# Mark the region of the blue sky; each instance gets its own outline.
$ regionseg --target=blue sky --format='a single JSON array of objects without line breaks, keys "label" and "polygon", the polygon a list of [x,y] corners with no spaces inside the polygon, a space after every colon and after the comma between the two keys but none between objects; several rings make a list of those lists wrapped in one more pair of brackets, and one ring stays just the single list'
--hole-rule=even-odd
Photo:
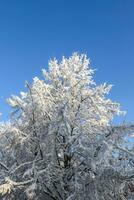
[{"label": "blue sky", "polygon": [[134,110],[133,106],[134,102],[134,0],[49,0],[26,0],[20,1],[16,0],[0,0],[0,110],[3,114],[1,120],[7,118],[9,109],[4,100],[12,94],[18,94],[19,92],[24,90],[24,84],[25,80],[31,81],[34,76],[41,76],[41,68],[47,68],[48,60],[53,57],[60,59],[62,55],[69,56],[74,52],[85,53],[90,57],[92,67],[97,69],[95,76],[96,83],[107,82],[115,85],[109,97],[121,103],[122,109],[128,111],[125,120],[134,122]]}]

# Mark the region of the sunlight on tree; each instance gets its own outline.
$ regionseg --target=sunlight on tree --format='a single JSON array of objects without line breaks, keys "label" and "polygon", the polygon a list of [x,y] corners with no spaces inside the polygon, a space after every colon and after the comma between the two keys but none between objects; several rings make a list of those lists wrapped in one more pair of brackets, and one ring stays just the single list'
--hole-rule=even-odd
[{"label": "sunlight on tree", "polygon": [[132,194],[134,190],[134,145],[130,150],[128,139],[134,131],[134,125],[130,124],[121,124],[116,126],[111,123],[115,115],[123,115],[126,113],[120,110],[120,104],[107,98],[112,86],[105,83],[97,86],[93,79],[94,71],[90,66],[89,60],[86,56],[75,53],[69,58],[63,57],[60,63],[55,58],[49,62],[49,70],[42,70],[44,79],[34,78],[32,85],[26,82],[27,92],[21,92],[19,96],[12,95],[7,101],[12,108],[11,118],[8,122],[0,124],[0,137],[1,141],[0,148],[0,192],[4,199],[39,199],[62,200],[122,200],[134,198]]}]

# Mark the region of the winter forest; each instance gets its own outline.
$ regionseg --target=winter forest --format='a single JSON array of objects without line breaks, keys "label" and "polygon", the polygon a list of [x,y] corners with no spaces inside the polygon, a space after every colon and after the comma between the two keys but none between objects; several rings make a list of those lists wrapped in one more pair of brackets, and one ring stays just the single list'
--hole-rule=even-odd
[{"label": "winter forest", "polygon": [[48,70],[42,70],[43,76],[41,80],[37,77],[33,78],[33,84],[25,83],[28,92],[20,92],[19,96],[12,95],[7,101],[12,109],[9,121],[0,123],[0,199],[5,200],[101,200],[134,200],[134,147],[131,141],[134,133],[134,125],[130,123],[122,123],[116,126],[112,121],[115,115],[125,115],[125,112],[120,110],[120,104],[112,101],[108,98],[112,85],[105,84],[97,85],[94,81],[94,71],[90,66],[90,62],[86,55],[74,53],[70,58],[63,57],[60,62],[54,59],[49,62]]}]

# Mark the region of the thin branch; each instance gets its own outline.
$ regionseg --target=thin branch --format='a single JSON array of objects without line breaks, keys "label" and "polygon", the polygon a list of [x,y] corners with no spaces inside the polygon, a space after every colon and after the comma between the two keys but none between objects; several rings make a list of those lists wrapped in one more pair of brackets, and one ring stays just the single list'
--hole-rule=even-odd
[{"label": "thin branch", "polygon": [[120,150],[123,151],[128,154],[132,156],[134,156],[134,153],[130,152],[129,150],[125,149],[124,148],[114,144],[115,147]]},{"label": "thin branch", "polygon": [[35,160],[27,162],[21,164],[14,169],[15,170],[10,171],[10,174],[13,174],[14,173],[22,167],[26,166],[27,165],[33,164],[33,162],[37,162],[41,160],[42,159],[38,159],[38,160],[33,161]]},{"label": "thin branch", "polygon": [[8,167],[6,165],[1,162],[0,161],[0,165],[7,171],[9,171]]}]

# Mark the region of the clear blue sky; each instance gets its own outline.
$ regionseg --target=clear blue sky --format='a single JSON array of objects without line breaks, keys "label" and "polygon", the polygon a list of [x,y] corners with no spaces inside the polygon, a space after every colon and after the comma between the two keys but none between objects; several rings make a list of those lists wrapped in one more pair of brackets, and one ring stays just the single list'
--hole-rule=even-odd
[{"label": "clear blue sky", "polygon": [[99,83],[105,81],[114,84],[114,85],[110,98],[111,98],[121,103],[123,109],[127,111],[127,114],[125,120],[134,122],[134,40],[134,0],[37,0],[24,0],[20,1],[16,0],[0,0],[0,98],[0,110],[3,114],[3,119],[6,119],[8,114],[9,109],[4,100],[12,94],[18,94],[20,90],[24,91],[24,84],[25,80],[31,81],[34,76],[40,76],[42,68],[47,67],[48,60],[53,57],[61,58],[62,55],[69,56],[75,51],[82,53],[87,53],[92,62],[92,67],[98,69],[95,76],[95,80]]}]

